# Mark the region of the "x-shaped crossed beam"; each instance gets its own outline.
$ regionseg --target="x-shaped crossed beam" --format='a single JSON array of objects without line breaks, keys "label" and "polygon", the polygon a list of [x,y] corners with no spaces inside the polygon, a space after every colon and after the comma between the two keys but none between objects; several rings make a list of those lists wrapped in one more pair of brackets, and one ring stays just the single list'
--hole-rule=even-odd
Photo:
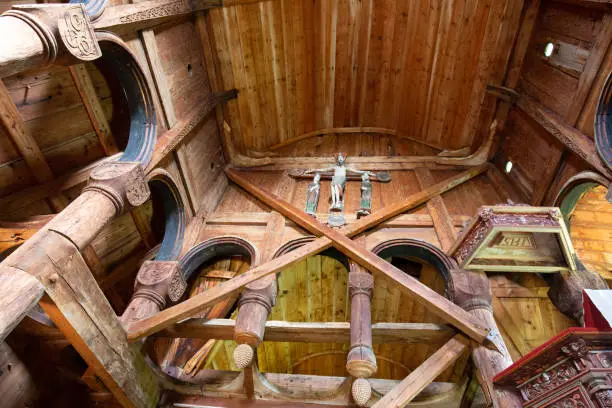
[{"label": "x-shaped crossed beam", "polygon": [[395,280],[404,291],[414,296],[415,300],[477,342],[482,343],[487,337],[489,330],[480,326],[472,315],[426,286],[369,251],[357,245],[350,238],[355,236],[395,216],[418,206],[487,170],[489,164],[483,164],[407,197],[404,201],[388,206],[340,230],[334,230],[320,223],[283,199],[254,185],[232,167],[225,170],[229,178],[257,198],[310,232],[321,237],[289,253],[258,266],[222,284],[218,285],[179,304],[164,310],[153,316],[134,323],[128,330],[128,340],[134,341],[157,332],[196,314],[227,296],[240,290],[250,283],[269,275],[280,271],[310,256],[314,255],[334,246],[348,257],[370,271],[384,274]]}]

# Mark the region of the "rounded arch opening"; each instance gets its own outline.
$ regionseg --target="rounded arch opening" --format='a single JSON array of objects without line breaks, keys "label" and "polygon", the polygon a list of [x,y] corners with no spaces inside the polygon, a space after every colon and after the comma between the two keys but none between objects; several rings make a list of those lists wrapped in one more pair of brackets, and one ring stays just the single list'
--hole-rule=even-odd
[{"label": "rounded arch opening", "polygon": [[607,78],[601,93],[600,95],[594,120],[594,133],[595,143],[600,156],[608,168],[612,170],[612,73],[610,73]]},{"label": "rounded arch opening", "polygon": [[103,56],[93,62],[99,70],[111,88],[115,88],[113,94],[113,105],[127,105],[126,119],[129,123],[129,130],[123,138],[119,132],[118,143],[120,148],[126,147],[119,161],[134,162],[140,162],[144,167],[148,164],[151,158],[156,140],[157,122],[151,88],[136,58],[128,49],[121,39],[111,33],[96,33]]},{"label": "rounded arch opening", "polygon": [[608,255],[610,251],[609,237],[612,236],[612,205],[609,201],[610,193],[608,186],[608,181],[597,173],[589,172],[582,172],[569,179],[560,190],[553,204],[560,208],[574,247],[577,263],[589,270],[598,273],[609,282],[612,281],[612,262]]},{"label": "rounded arch opening", "polygon": [[185,208],[177,185],[174,181],[170,174],[163,170],[158,169],[151,173],[148,183],[151,190],[153,209],[153,214],[151,222],[153,232],[157,240],[162,240],[155,259],[159,261],[168,261],[177,259],[182,247],[186,222]]},{"label": "rounded arch opening", "polygon": [[[414,239],[406,238],[399,238],[382,242],[370,250],[381,258],[396,258],[410,260],[415,260],[418,262],[424,262],[433,266],[440,274],[444,281],[444,294],[447,298],[451,297],[452,291],[450,287],[451,283],[450,270],[456,267],[455,261],[447,255],[439,248],[426,242]],[[411,274],[407,268],[402,268],[401,265],[397,265],[406,273]]]}]

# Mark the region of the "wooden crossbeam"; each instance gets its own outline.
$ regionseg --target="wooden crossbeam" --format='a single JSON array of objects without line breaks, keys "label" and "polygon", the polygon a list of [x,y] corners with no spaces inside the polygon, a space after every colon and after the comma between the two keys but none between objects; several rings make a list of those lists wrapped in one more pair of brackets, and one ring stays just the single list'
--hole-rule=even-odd
[{"label": "wooden crossbeam", "polygon": [[174,151],[184,138],[193,132],[213,110],[220,103],[236,98],[238,92],[234,89],[229,91],[214,93],[205,100],[197,105],[187,113],[185,119],[179,121],[173,128],[166,132],[158,138],[151,160],[147,167],[146,171],[150,173],[166,156]]},{"label": "wooden crossbeam", "polygon": [[262,189],[251,182],[234,169],[228,168],[226,172],[229,178],[234,182],[259,199],[264,203],[282,214],[310,232],[317,235],[323,235],[332,240],[332,245],[345,255],[371,272],[377,272],[383,274],[397,282],[402,290],[414,297],[416,301],[433,313],[459,329],[471,338],[480,343],[488,336],[488,330],[479,326],[479,322],[469,313],[412,277],[366,249],[358,245],[344,234],[321,223],[276,195]]},{"label": "wooden crossbeam", "polygon": [[[134,341],[157,332],[168,327],[205,309],[211,305],[241,289],[248,284],[273,273],[279,272],[298,262],[327,249],[332,246],[332,241],[326,237],[321,237],[291,252],[260,265],[220,285],[214,287],[179,304],[164,310],[156,315],[134,323],[128,330],[128,340]],[[482,173],[488,169],[488,163],[468,170],[434,185],[429,188],[408,196],[405,200],[386,207],[370,215],[359,220],[342,230],[343,233],[350,237],[357,235],[395,216],[421,205],[434,196],[444,193]]]},{"label": "wooden crossbeam", "polygon": [[550,109],[544,106],[530,97],[525,95],[521,95],[516,105],[526,114],[535,121],[570,150],[597,170],[602,174],[609,177],[611,173],[603,163],[596,149],[594,142],[577,129],[570,125],[561,117]]},{"label": "wooden crossbeam", "polygon": [[447,343],[407,376],[402,382],[395,387],[373,406],[373,408],[400,408],[404,407],[411,401],[441,373],[455,362],[462,354],[466,349],[468,341],[464,336],[458,334],[447,342]]},{"label": "wooden crossbeam", "polygon": [[[264,341],[281,342],[336,343],[350,343],[350,322],[301,322],[267,321],[265,325],[265,334]],[[430,344],[441,343],[451,338],[455,333],[449,326],[425,323],[377,323],[372,325],[373,337],[373,342],[377,344],[394,343],[410,344],[414,343],[421,344],[426,343]],[[196,338],[204,340],[214,339],[219,340],[233,340],[235,320],[229,319],[214,319],[210,320],[192,319],[188,321],[172,326],[156,334],[157,337],[187,338]]]}]

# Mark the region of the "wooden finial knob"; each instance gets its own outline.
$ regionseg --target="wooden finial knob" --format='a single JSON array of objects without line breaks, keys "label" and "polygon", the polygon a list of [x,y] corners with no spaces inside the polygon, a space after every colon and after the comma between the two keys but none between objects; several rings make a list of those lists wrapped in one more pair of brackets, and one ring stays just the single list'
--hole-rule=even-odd
[{"label": "wooden finial knob", "polygon": [[358,378],[353,382],[352,387],[352,394],[353,398],[358,406],[365,406],[370,399],[372,391],[371,386],[368,380],[364,378]]},{"label": "wooden finial knob", "polygon": [[246,344],[240,344],[235,348],[233,355],[235,364],[239,369],[243,369],[249,366],[252,362],[254,355],[254,350],[250,345]]}]

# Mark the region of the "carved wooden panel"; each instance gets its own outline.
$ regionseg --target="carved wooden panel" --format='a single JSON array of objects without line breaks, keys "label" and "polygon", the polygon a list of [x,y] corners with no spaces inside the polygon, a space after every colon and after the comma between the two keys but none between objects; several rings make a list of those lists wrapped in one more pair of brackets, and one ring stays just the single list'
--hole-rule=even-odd
[{"label": "carved wooden panel", "polygon": [[465,269],[496,271],[554,272],[575,269],[574,252],[567,230],[558,208],[522,206],[501,206],[481,207],[477,216],[461,233],[460,237],[449,252],[459,263]]}]

